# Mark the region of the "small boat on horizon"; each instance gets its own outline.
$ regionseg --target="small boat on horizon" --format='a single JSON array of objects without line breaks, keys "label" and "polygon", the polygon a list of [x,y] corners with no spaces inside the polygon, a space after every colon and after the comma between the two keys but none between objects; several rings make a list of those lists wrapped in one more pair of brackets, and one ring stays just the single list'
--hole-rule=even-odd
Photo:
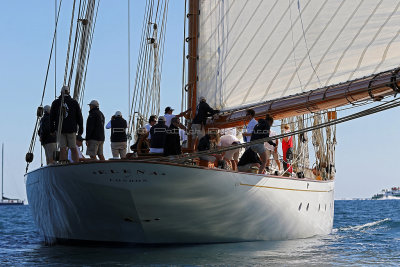
[{"label": "small boat on horizon", "polygon": [[372,200],[379,200],[396,199],[400,199],[400,187],[393,187],[390,189],[382,189],[382,191],[380,193],[376,194],[372,197]]},{"label": "small boat on horizon", "polygon": [[24,205],[24,200],[16,199],[9,198],[4,196],[4,144],[2,144],[2,175],[1,182],[2,186],[0,187],[2,188],[1,195],[0,205]]}]

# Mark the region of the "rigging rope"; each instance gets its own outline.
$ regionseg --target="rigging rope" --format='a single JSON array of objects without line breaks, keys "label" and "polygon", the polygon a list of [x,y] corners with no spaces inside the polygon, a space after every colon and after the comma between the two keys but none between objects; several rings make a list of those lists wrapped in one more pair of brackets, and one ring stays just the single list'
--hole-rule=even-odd
[{"label": "rigging rope", "polygon": [[[127,0],[127,24],[127,32],[128,38],[127,36],[128,54],[128,106],[129,122],[131,119],[131,62],[130,43],[130,0]],[[130,147],[131,136],[128,139],[128,147]]]},{"label": "rigging rope", "polygon": [[37,115],[33,132],[30,144],[28,151],[26,155],[26,159],[27,163],[26,168],[26,172],[28,171],[29,165],[33,160],[33,153],[36,141],[38,126],[41,115],[39,111],[39,109],[43,106],[43,102],[46,89],[49,72],[53,51],[55,44],[56,35],[59,18],[62,2],[62,0],[60,0],[58,8],[56,23],[55,28],[53,35],[52,43],[47,67],[45,78],[42,95],[40,105],[38,109]]},{"label": "rigging rope", "polygon": [[310,52],[307,41],[305,34],[304,26],[302,16],[300,4],[300,0],[298,0],[298,11],[301,24],[302,30],[302,34],[305,44],[308,57],[310,64],[317,78],[320,85],[321,87],[322,85],[322,84],[318,75],[314,67],[311,59]]},{"label": "rigging rope", "polygon": [[150,114],[158,114],[160,111],[160,85],[164,50],[165,32],[167,21],[167,16],[169,0],[158,0],[156,4],[153,0],[147,0],[145,8],[146,12],[143,20],[142,31],[135,81],[133,88],[132,100],[130,104],[130,108],[128,132],[128,136],[131,136],[133,132],[143,126]]},{"label": "rigging rope", "polygon": [[[73,4],[71,20],[70,25],[70,29],[68,45],[66,60],[65,70],[64,75],[64,80],[63,84],[66,85],[67,74],[68,70],[69,58],[70,49],[72,34],[73,24],[74,20],[75,8],[76,0],[74,0]],[[69,84],[68,85],[69,87]]]},{"label": "rigging rope", "polygon": [[[55,39],[54,56],[54,99],[58,98],[57,97],[57,59],[56,61],[57,55],[57,34],[56,34],[55,35]],[[55,24],[55,34],[56,32],[57,24],[57,0],[54,0],[54,8]]]},{"label": "rigging rope", "polygon": [[[70,55],[72,35],[72,29],[73,29],[76,0],[74,0],[72,10],[72,15],[69,34],[69,41],[67,51],[67,56],[66,60],[63,85],[70,87],[76,59],[77,51],[79,51],[79,61],[76,70],[77,75],[75,79],[75,87],[78,91],[77,95],[83,97],[83,90],[79,92],[81,86],[84,89],[86,79],[87,65],[89,59],[91,46],[93,38],[93,34],[97,18],[99,4],[98,0],[96,11],[96,15],[94,23],[92,25],[94,10],[96,6],[95,0],[89,0],[88,2],[80,0],[78,14],[78,21],[82,22],[77,24],[73,53],[71,60]],[[29,165],[33,160],[33,153],[36,140],[40,117],[42,116],[43,112],[42,106],[46,88],[53,49],[55,52],[57,27],[61,8],[62,0],[60,0],[55,26],[49,59],[46,74],[42,96],[40,105],[37,111],[37,116],[33,133],[29,149],[26,155],[27,166],[26,167],[26,172],[28,171]],[[60,139],[62,124],[64,116],[64,94],[62,91],[61,96],[61,103],[59,113],[59,119],[57,133],[57,140]],[[67,84],[68,70],[70,61],[71,63],[69,78]],[[81,19],[83,15],[86,11],[86,19]],[[81,38],[80,47],[79,49],[77,44]],[[57,141],[57,150],[59,147],[59,141]],[[55,81],[56,79],[56,71],[55,73]],[[82,39],[80,33],[82,33]]]}]

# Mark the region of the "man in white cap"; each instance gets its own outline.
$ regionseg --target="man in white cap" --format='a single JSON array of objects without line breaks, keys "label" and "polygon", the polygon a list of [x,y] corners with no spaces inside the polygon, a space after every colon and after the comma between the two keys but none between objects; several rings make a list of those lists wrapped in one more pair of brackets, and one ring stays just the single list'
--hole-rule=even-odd
[{"label": "man in white cap", "polygon": [[200,100],[200,101],[196,108],[196,114],[192,122],[191,129],[190,133],[192,134],[193,142],[194,147],[193,145],[194,150],[196,149],[196,145],[199,139],[203,137],[205,134],[205,127],[207,119],[207,117],[213,116],[215,114],[219,113],[219,110],[215,110],[210,107],[206,102],[206,98],[202,96],[201,95]]},{"label": "man in white cap", "polygon": [[85,137],[87,144],[87,150],[86,155],[89,155],[91,159],[96,159],[96,155],[101,160],[105,160],[103,153],[103,147],[105,138],[104,127],[105,122],[105,118],[103,114],[99,109],[99,104],[97,100],[93,100],[88,104],[90,108],[89,115],[87,120],[86,129],[86,137]]},{"label": "man in white cap", "polygon": [[[55,137],[57,134],[59,121],[61,117],[62,122],[61,129],[61,133],[58,140],[60,149],[60,161],[64,161],[67,160],[67,156],[68,150],[67,148],[71,149],[72,159],[74,162],[78,162],[79,160],[78,150],[76,148],[76,134],[82,135],[83,131],[83,119],[80,107],[77,101],[70,97],[70,92],[68,86],[63,86],[61,90],[61,94],[58,99],[54,100],[51,106],[50,115],[50,123],[51,131]],[[63,108],[60,107],[63,102]]]},{"label": "man in white cap", "polygon": [[164,153],[164,148],[166,136],[166,132],[168,128],[165,124],[165,120],[166,121],[164,116],[160,116],[158,119],[158,123],[153,126],[150,130],[150,136],[149,134],[150,142],[150,153]]},{"label": "man in white cap", "polygon": [[51,107],[47,104],[44,108],[44,112],[43,116],[40,121],[39,127],[38,134],[40,138],[40,141],[45,151],[46,161],[46,165],[51,164],[54,162],[53,157],[54,153],[57,149],[56,136],[52,134],[50,124],[50,113]]},{"label": "man in white cap", "polygon": [[127,133],[126,135],[127,124],[126,120],[122,117],[122,113],[120,111],[116,111],[115,115],[113,115],[111,119],[106,126],[106,129],[111,129],[111,148],[113,156],[113,158],[118,158],[120,157],[121,159],[126,157],[127,143]]},{"label": "man in white cap", "polygon": [[[172,118],[176,117],[180,117],[185,116],[189,113],[191,109],[190,108],[187,110],[176,115],[177,114],[173,114],[174,109],[173,109],[169,106],[165,108],[165,112],[164,117],[166,121],[165,125],[168,127],[170,127]],[[180,123],[180,128],[184,128],[185,127],[181,124]]]}]

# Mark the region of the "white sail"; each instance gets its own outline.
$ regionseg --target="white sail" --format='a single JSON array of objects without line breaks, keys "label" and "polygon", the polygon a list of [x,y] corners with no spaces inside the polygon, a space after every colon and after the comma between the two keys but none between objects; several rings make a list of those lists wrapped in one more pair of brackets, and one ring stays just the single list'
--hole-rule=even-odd
[{"label": "white sail", "polygon": [[351,80],[398,67],[400,56],[400,2],[395,0],[366,1],[360,0],[298,0],[277,0],[273,1],[255,0],[248,1],[236,0],[200,0],[198,62],[198,86],[197,97],[205,96],[211,106],[226,110],[237,107],[296,94],[318,88]]}]

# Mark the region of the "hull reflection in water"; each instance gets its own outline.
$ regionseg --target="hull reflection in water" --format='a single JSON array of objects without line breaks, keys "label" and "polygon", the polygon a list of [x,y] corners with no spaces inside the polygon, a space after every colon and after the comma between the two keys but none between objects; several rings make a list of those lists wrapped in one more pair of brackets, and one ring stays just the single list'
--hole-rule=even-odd
[{"label": "hull reflection in water", "polygon": [[151,162],[111,161],[49,166],[40,168],[27,174],[27,194],[35,222],[47,243],[54,243],[57,239],[110,242],[149,243],[198,243],[231,242],[258,240],[280,240],[301,238],[330,233],[332,229],[334,204],[333,199],[334,182],[287,178],[234,172],[222,170]]}]

